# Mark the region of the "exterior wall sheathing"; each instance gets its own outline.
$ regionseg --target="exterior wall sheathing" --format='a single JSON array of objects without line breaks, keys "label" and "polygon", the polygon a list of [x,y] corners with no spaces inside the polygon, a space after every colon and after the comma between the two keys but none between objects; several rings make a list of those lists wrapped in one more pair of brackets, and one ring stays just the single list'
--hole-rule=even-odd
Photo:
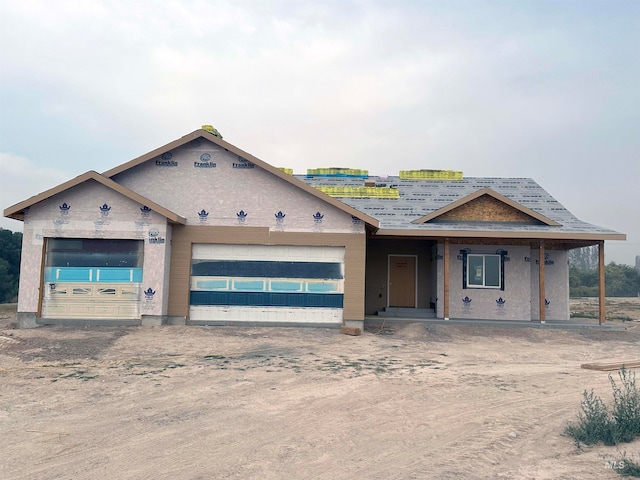
[{"label": "exterior wall sheathing", "polygon": [[[449,318],[489,319],[494,320],[539,320],[538,276],[537,250],[521,245],[473,245],[450,243],[449,302]],[[460,250],[470,249],[472,253],[493,253],[501,249],[508,252],[504,267],[504,290],[489,288],[463,288],[463,263],[460,257]],[[546,297],[549,302],[546,313],[547,319],[564,320],[569,319],[567,253],[563,251],[548,251],[548,257],[545,273],[545,283]],[[440,243],[437,248],[437,274],[438,288],[437,317],[444,318],[444,268],[442,258],[445,247]]]},{"label": "exterior wall sheathing", "polygon": [[[545,306],[546,310],[545,315],[546,320],[568,320],[570,316],[569,294],[568,257],[568,251],[551,250],[545,249],[545,271],[544,275],[545,283]],[[531,319],[536,320],[540,318],[539,313],[539,249],[531,249],[530,268],[531,266]]]}]

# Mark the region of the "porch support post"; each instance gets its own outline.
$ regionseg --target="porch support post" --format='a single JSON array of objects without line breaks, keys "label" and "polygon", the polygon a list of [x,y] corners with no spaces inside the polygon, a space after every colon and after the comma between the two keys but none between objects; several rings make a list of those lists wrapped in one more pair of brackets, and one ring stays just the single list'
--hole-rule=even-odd
[{"label": "porch support post", "polygon": [[443,308],[444,312],[443,315],[445,320],[449,320],[449,280],[450,258],[449,260],[450,243],[449,238],[444,238],[444,252],[443,256],[444,264],[443,262],[444,268],[444,304]]},{"label": "porch support post", "polygon": [[539,243],[539,310],[539,318],[541,323],[545,323],[546,316],[545,295],[545,245],[544,240],[541,239]]},{"label": "porch support post", "polygon": [[604,241],[602,240],[598,242],[598,255],[599,287],[599,325],[602,325],[605,321],[606,314],[605,295],[605,271],[604,248]]},{"label": "porch support post", "polygon": [[42,247],[41,255],[40,276],[39,282],[38,301],[36,316],[38,318],[42,318],[43,305],[44,297],[44,278],[46,254],[47,244],[48,240],[44,239]]}]

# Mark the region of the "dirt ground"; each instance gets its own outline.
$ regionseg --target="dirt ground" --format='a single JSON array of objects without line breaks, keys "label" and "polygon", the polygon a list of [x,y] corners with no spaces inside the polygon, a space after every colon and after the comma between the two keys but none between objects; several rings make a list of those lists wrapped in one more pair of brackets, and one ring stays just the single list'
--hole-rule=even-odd
[{"label": "dirt ground", "polygon": [[[606,311],[606,319],[614,321],[640,321],[640,297],[632,297],[620,298],[610,297],[605,299]],[[590,318],[595,319],[599,318],[599,304],[597,298],[587,297],[583,298],[570,299],[570,313],[572,318]]]},{"label": "dirt ground", "polygon": [[332,329],[213,327],[43,327],[31,330],[15,330],[15,310],[5,309],[0,312],[0,477],[8,479],[463,479],[621,479],[606,463],[617,460],[624,450],[640,462],[640,440],[618,447],[579,447],[561,433],[568,421],[575,419],[584,389],[593,389],[607,402],[612,398],[607,373],[579,368],[582,363],[640,358],[640,322],[624,322],[627,331],[580,330],[576,331],[411,324],[372,327],[360,337],[345,336]]}]

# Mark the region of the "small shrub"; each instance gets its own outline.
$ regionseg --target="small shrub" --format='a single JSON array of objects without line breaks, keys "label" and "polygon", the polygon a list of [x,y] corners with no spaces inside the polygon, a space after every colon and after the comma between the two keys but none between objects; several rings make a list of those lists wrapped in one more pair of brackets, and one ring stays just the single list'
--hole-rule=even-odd
[{"label": "small shrub", "polygon": [[606,406],[600,398],[592,390],[587,393],[586,389],[583,393],[583,399],[581,403],[581,412],[578,413],[577,423],[570,423],[565,430],[565,434],[573,438],[577,444],[583,444],[588,445],[595,444],[601,441],[608,445],[614,445],[614,425],[610,414]]},{"label": "small shrub", "polygon": [[620,467],[615,469],[617,473],[623,476],[634,477],[640,478],[640,463],[635,462],[632,458],[627,457],[626,452],[624,452],[622,458],[616,464]]},{"label": "small shrub", "polygon": [[619,373],[621,385],[617,384],[611,375],[608,376],[612,386],[614,399],[612,412],[611,414],[616,427],[616,437],[618,442],[630,442],[634,440],[636,436],[640,436],[640,392],[636,385],[635,374],[623,368]]},{"label": "small shrub", "polygon": [[622,368],[619,373],[620,385],[609,374],[609,378],[613,391],[613,407],[610,411],[601,399],[591,390],[590,392],[584,391],[580,410],[576,423],[569,423],[563,432],[574,439],[577,445],[583,444],[588,445],[602,442],[606,445],[614,445],[621,442],[630,442],[640,435],[640,391],[637,387],[634,373]]}]

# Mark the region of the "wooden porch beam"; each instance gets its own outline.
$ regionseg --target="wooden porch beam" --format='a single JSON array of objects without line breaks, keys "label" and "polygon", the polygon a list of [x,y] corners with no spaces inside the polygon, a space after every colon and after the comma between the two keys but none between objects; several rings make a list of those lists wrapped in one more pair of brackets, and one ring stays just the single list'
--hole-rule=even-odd
[{"label": "wooden porch beam", "polygon": [[36,315],[37,318],[42,318],[43,309],[44,293],[44,278],[46,254],[47,243],[47,239],[44,239],[42,246],[41,254],[39,286],[38,295],[38,303]]},{"label": "wooden porch beam", "polygon": [[545,293],[545,244],[544,240],[540,240],[539,245],[539,312],[539,318],[541,323],[545,323],[546,316]]},{"label": "wooden porch beam", "polygon": [[449,259],[450,243],[449,238],[445,238],[444,241],[443,267],[444,269],[444,297],[443,316],[445,320],[449,320],[449,281],[450,257]]},{"label": "wooden porch beam", "polygon": [[604,241],[599,241],[598,246],[598,261],[599,283],[599,324],[602,325],[605,321],[606,316],[605,293],[605,271],[604,248]]}]

